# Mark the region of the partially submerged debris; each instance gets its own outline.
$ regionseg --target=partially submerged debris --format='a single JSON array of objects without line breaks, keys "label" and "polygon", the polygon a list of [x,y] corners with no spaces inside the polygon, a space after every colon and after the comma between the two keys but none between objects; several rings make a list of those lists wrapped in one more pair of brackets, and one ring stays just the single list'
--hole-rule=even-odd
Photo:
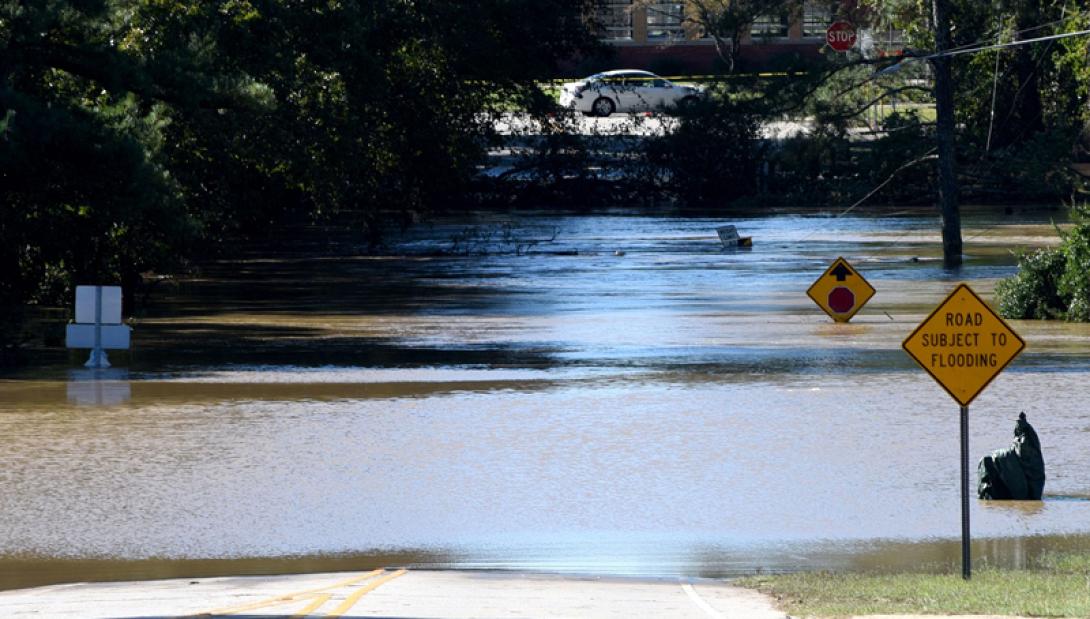
[{"label": "partially submerged debris", "polygon": [[725,225],[717,228],[717,233],[721,242],[725,248],[752,247],[752,237],[740,237],[734,225]]},{"label": "partially submerged debris", "polygon": [[1014,440],[1010,448],[995,451],[981,459],[978,465],[978,497],[982,499],[999,500],[1041,500],[1045,481],[1045,468],[1039,439],[1033,427],[1028,422],[1023,411],[1019,415],[1014,432]]}]

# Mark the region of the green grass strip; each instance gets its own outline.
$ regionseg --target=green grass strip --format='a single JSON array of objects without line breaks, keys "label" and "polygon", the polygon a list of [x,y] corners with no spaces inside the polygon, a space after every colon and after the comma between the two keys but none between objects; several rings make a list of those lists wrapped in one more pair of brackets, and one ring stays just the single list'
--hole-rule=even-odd
[{"label": "green grass strip", "polygon": [[984,568],[974,573],[971,581],[964,581],[959,574],[864,574],[815,572],[749,577],[740,580],[737,584],[756,589],[773,597],[782,609],[793,616],[842,617],[873,614],[991,614],[1036,617],[1090,617],[1090,555],[1056,554],[1045,556],[1034,569],[1018,570]]}]

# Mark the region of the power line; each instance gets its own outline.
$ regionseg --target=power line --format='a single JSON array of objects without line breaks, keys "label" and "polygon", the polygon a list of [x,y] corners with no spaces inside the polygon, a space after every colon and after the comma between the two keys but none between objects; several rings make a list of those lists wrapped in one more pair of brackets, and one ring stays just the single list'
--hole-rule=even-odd
[{"label": "power line", "polygon": [[[1019,30],[1010,33],[1012,38],[1028,33],[1058,25],[1067,21],[1076,19],[1090,12],[1090,10],[1085,10],[1076,12],[1053,21]],[[947,51],[961,50],[984,44],[994,36],[990,34],[986,37],[973,42],[954,47]],[[1002,27],[998,25],[995,36],[998,38],[1002,36]]]},{"label": "power line", "polygon": [[[991,108],[989,118],[989,127],[985,149],[985,153],[990,152],[994,126],[999,73],[1000,59],[1000,55],[997,51],[995,61],[995,65],[993,77],[993,88],[991,100]],[[1001,37],[997,36],[997,42],[1001,41]]]},{"label": "power line", "polygon": [[1086,35],[1090,34],[1090,29],[1066,33],[1063,33],[1030,39],[1026,39],[965,49],[954,49],[936,53],[918,58],[922,60],[928,60],[936,58],[949,57],[970,53],[1018,46],[1028,44],[1062,39]]},{"label": "power line", "polygon": [[924,56],[910,56],[901,61],[875,72],[872,77],[890,74],[899,71],[902,66],[913,61],[929,60],[990,50],[1014,47],[1029,44],[1056,40],[1078,36],[1090,35],[1090,29],[1066,33],[1063,33],[1030,39],[1025,39],[971,48],[957,48]]}]

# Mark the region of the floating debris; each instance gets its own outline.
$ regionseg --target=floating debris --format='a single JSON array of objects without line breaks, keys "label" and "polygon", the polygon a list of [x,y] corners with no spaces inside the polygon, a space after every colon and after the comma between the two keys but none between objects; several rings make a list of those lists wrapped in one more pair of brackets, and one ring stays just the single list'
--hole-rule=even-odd
[{"label": "floating debris", "polygon": [[741,247],[747,248],[752,247],[752,237],[740,237],[734,225],[725,225],[716,229],[719,238],[724,247],[730,249]]}]

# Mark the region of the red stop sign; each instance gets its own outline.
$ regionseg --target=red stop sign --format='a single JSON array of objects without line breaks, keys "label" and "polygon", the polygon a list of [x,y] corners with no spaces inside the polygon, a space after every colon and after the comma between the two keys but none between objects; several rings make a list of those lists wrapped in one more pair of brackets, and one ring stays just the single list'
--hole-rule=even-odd
[{"label": "red stop sign", "polygon": [[830,309],[837,313],[842,314],[847,313],[855,306],[855,295],[849,288],[841,286],[832,289],[828,295],[828,304]]},{"label": "red stop sign", "polygon": [[842,52],[850,49],[855,45],[856,39],[856,34],[853,25],[847,22],[839,21],[832,24],[827,28],[826,35],[826,40],[828,44],[833,50]]}]

